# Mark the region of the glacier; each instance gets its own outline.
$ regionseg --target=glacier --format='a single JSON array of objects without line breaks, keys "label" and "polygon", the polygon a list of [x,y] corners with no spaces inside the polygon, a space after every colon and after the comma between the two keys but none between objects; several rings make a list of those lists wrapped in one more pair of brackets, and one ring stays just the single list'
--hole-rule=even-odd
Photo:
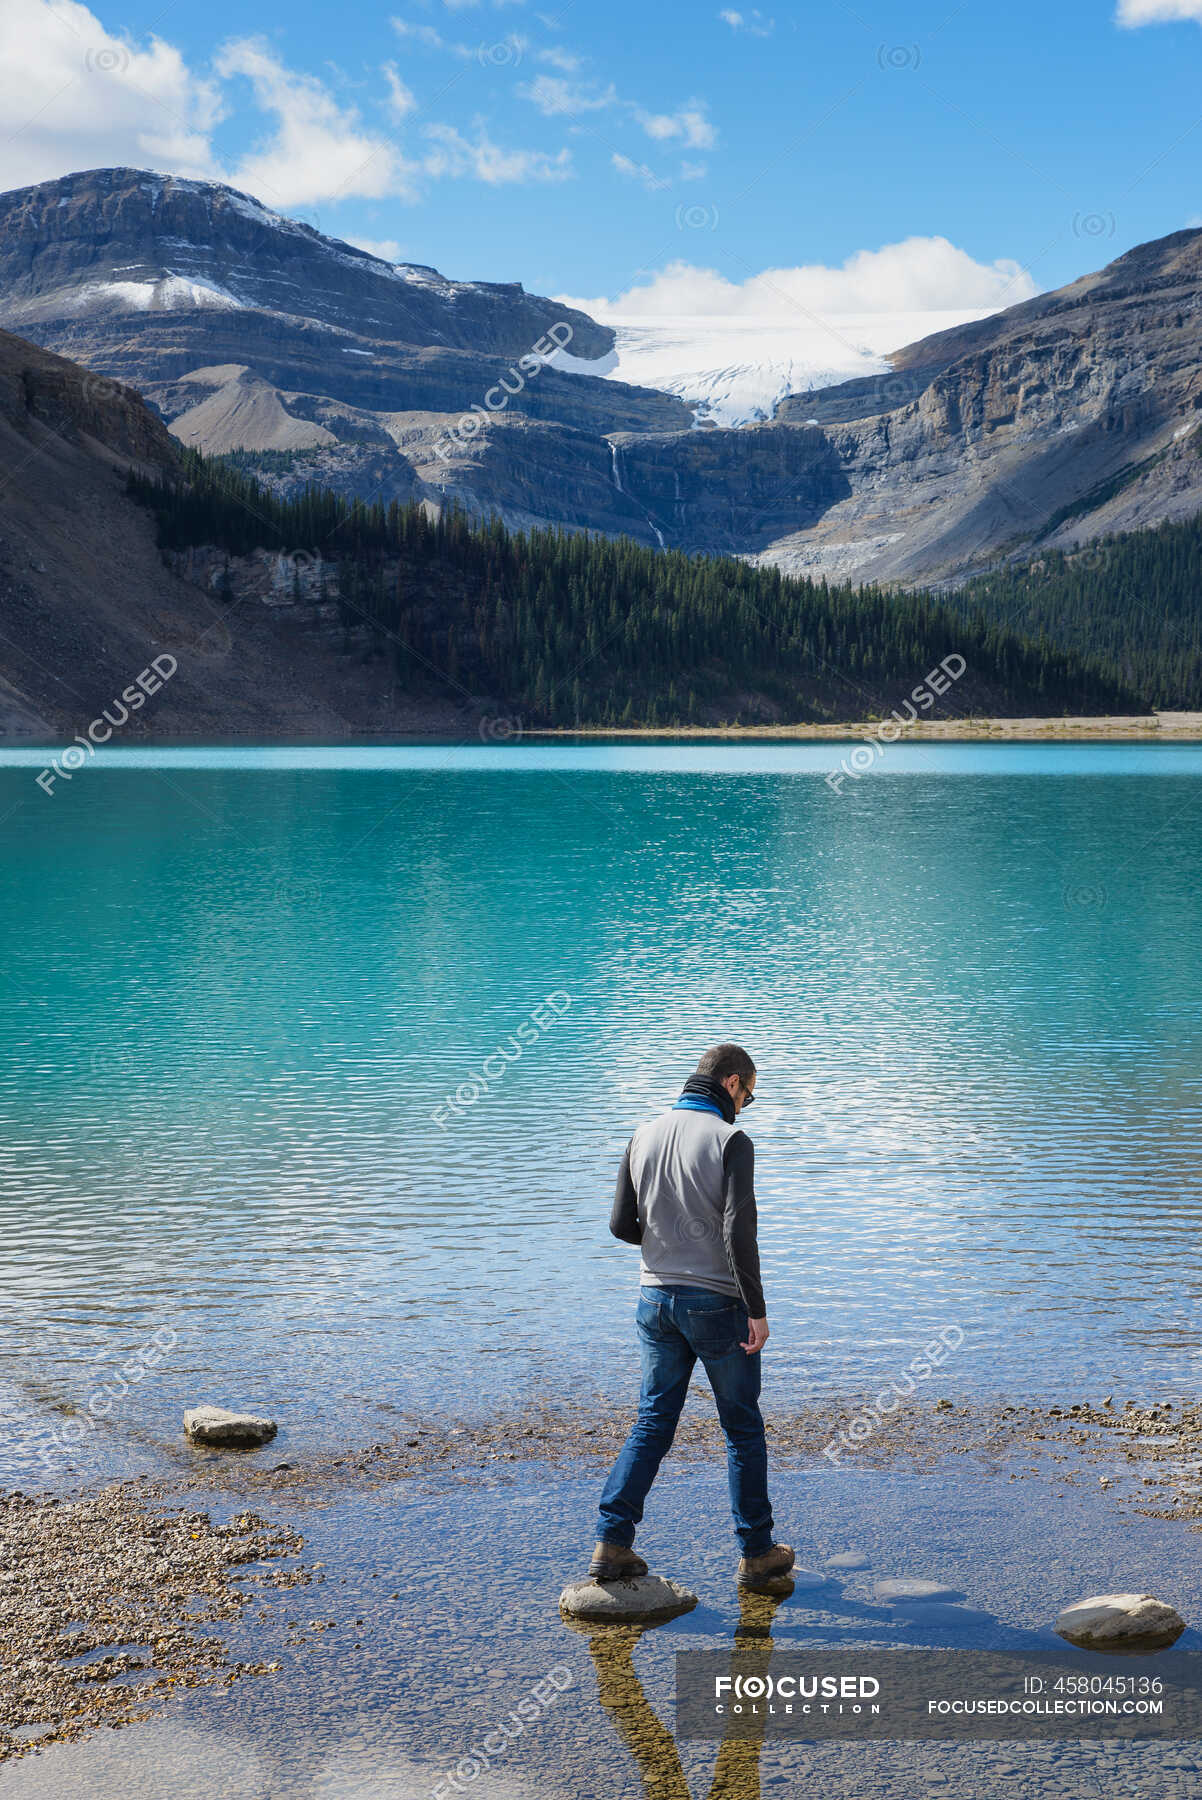
[{"label": "glacier", "polygon": [[772,419],[777,403],[787,395],[830,386],[858,377],[889,372],[889,353],[936,332],[989,316],[989,310],[946,310],[765,318],[743,315],[637,316],[605,311],[593,315],[616,331],[614,352],[593,362],[560,351],[548,360],[566,372],[608,377],[629,384],[671,392],[693,407],[697,424],[731,427]]}]

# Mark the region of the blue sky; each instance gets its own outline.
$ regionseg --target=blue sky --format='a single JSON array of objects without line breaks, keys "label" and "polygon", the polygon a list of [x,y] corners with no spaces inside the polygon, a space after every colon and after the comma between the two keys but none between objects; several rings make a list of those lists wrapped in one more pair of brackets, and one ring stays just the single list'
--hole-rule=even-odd
[{"label": "blue sky", "polygon": [[1059,6],[827,1],[800,11],[695,4],[539,6],[539,0],[362,0],[353,8],[308,0],[195,4],[157,0],[5,0],[0,26],[0,179],[6,188],[113,161],[231,179],[274,207],[403,259],[431,263],[456,276],[521,280],[529,289],[588,298],[660,289],[671,268],[675,303],[712,307],[769,271],[799,271],[832,306],[1005,304],[1099,266],[1132,245],[1202,219],[1202,0],[1060,0]]}]

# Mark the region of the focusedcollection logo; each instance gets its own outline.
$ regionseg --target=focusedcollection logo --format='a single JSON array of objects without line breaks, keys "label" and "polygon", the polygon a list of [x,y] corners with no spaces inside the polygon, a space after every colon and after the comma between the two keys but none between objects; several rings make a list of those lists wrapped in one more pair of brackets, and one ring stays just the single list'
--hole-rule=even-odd
[{"label": "focusedcollection logo", "polygon": [[899,1407],[915,1394],[918,1384],[930,1379],[952,1351],[959,1349],[966,1339],[959,1325],[952,1324],[941,1328],[904,1369],[861,1407],[823,1449],[822,1454],[837,1466],[843,1453],[862,1446],[875,1432],[885,1417],[898,1411]]},{"label": "focusedcollection logo", "polygon": [[777,1676],[767,1673],[746,1675],[719,1675],[714,1678],[715,1711],[720,1715],[755,1716],[778,1713],[785,1717],[797,1714],[879,1714],[880,1681],[876,1676],[861,1674],[784,1674]]},{"label": "focusedcollection logo", "polygon": [[899,708],[895,708],[887,719],[878,722],[873,731],[844,758],[836,769],[826,775],[825,780],[833,792],[840,793],[846,779],[858,780],[917,719],[919,711],[930,711],[937,697],[943,695],[964,673],[967,667],[965,659],[957,653],[951,653],[926,675]]}]

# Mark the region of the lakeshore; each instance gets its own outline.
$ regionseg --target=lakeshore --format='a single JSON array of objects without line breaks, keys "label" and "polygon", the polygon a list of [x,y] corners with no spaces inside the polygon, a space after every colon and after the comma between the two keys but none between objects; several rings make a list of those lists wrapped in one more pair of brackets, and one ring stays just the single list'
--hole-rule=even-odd
[{"label": "lakeshore", "polygon": [[[6,1495],[0,1501],[0,1544],[17,1577],[6,1589],[1,1616],[16,1675],[0,1694],[0,1762],[55,1772],[58,1750],[123,1726],[137,1728],[122,1756],[138,1760],[137,1736],[181,1713],[200,1728],[228,1694],[240,1707],[287,1707],[311,1679],[368,1679],[398,1626],[418,1632],[430,1601],[422,1567],[390,1566],[384,1522],[399,1507],[419,1545],[455,1513],[496,1520],[538,1494],[551,1514],[577,1512],[577,1556],[519,1558],[531,1605],[554,1633],[554,1593],[584,1565],[590,1522],[579,1498],[595,1489],[629,1426],[627,1413],[550,1399],[489,1421],[407,1422],[388,1440],[290,1461],[271,1448],[244,1456],[165,1445],[175,1471],[69,1496]],[[1202,1527],[1202,1496],[1193,1477],[1202,1440],[1202,1408],[1170,1399],[981,1404],[944,1396],[885,1413],[866,1395],[767,1416],[775,1488],[784,1494],[798,1553],[798,1617],[869,1604],[879,1575],[954,1578],[968,1590],[964,1605],[875,1610],[875,1629],[888,1642],[901,1619],[930,1625],[948,1641],[977,1637],[988,1617],[944,1530],[889,1552],[846,1541],[850,1508],[825,1502],[798,1515],[797,1500],[820,1481],[847,1495],[868,1481],[881,1493],[929,1485],[949,1513],[963,1500],[1002,1519],[1036,1513],[1072,1532],[1079,1507],[1093,1509],[1092,1536],[1110,1538],[1116,1579],[1139,1560],[1137,1532]],[[722,1442],[707,1390],[696,1388],[665,1472],[663,1487],[696,1516],[709,1517],[722,1466]],[[592,1635],[603,1662],[640,1636],[609,1626]],[[995,1597],[993,1636],[1032,1630],[1030,1622],[1002,1616]],[[1047,1564],[1053,1593],[1071,1583],[1059,1548]],[[725,1520],[713,1516],[712,1551],[727,1559]],[[346,1520],[372,1521],[364,1551]],[[366,1567],[366,1598],[346,1595]],[[681,1645],[695,1642],[695,1624],[682,1627]],[[776,1623],[788,1642],[789,1604]],[[995,1594],[999,1569],[989,1568],[986,1588]]]},{"label": "lakeshore", "polygon": [[[1168,712],[1143,715],[929,719],[903,723],[889,741],[987,740],[1048,741],[1202,741],[1202,712]],[[610,739],[753,739],[797,742],[869,738],[879,736],[882,724],[896,723],[892,714],[879,718],[828,724],[691,725],[615,727],[529,727],[514,732],[514,737]]]},{"label": "lakeshore", "polygon": [[[414,745],[448,749],[476,743],[502,748],[527,741],[734,742],[743,740],[802,744],[877,737],[883,724],[890,730],[887,742],[987,741],[1045,743],[1068,742],[1202,742],[1202,712],[1164,712],[1135,715],[903,718],[893,714],[837,722],[672,724],[652,726],[629,724],[552,726],[533,724],[516,714],[503,715],[434,702],[412,704],[401,726],[382,733],[364,725],[341,731],[334,720],[311,732],[291,729],[266,741],[256,729],[197,732],[157,728],[151,720],[128,732],[121,743],[88,755],[101,764],[123,749],[135,753],[179,750],[266,749],[276,753],[361,747],[382,751]],[[62,757],[63,741],[46,739],[37,730],[12,728],[0,731],[0,748]]]}]

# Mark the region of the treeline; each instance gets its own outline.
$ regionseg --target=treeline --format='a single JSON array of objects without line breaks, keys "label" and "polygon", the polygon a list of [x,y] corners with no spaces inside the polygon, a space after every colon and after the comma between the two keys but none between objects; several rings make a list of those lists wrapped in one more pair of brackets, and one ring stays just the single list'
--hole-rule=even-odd
[{"label": "treeline", "polygon": [[635,543],[550,530],[511,534],[497,520],[478,525],[453,508],[433,517],[418,504],[353,502],[314,486],[287,500],[264,490],[248,473],[191,452],[176,479],[130,476],[130,492],[155,510],[164,549],[213,544],[235,557],[260,549],[315,556],[335,566],[328,593],[348,632],[394,660],[397,676],[412,691],[430,690],[447,678],[459,693],[499,700],[532,719],[552,723],[664,724],[766,718],[799,722],[881,716],[900,703],[935,665],[952,654],[964,658],[967,673],[931,712],[1059,713],[1140,710],[1145,699],[1112,673],[1051,643],[1028,638],[925,594],[889,595],[877,589],[790,578],[731,559],[652,551]]},{"label": "treeline", "polygon": [[1146,695],[1148,705],[1159,709],[1202,710],[1202,515],[1189,520],[1111,536],[1072,553],[1051,552],[1013,568],[973,580],[949,598],[952,605],[970,618],[987,618],[999,628],[1049,640],[1065,648],[1084,644],[1113,681]]}]

